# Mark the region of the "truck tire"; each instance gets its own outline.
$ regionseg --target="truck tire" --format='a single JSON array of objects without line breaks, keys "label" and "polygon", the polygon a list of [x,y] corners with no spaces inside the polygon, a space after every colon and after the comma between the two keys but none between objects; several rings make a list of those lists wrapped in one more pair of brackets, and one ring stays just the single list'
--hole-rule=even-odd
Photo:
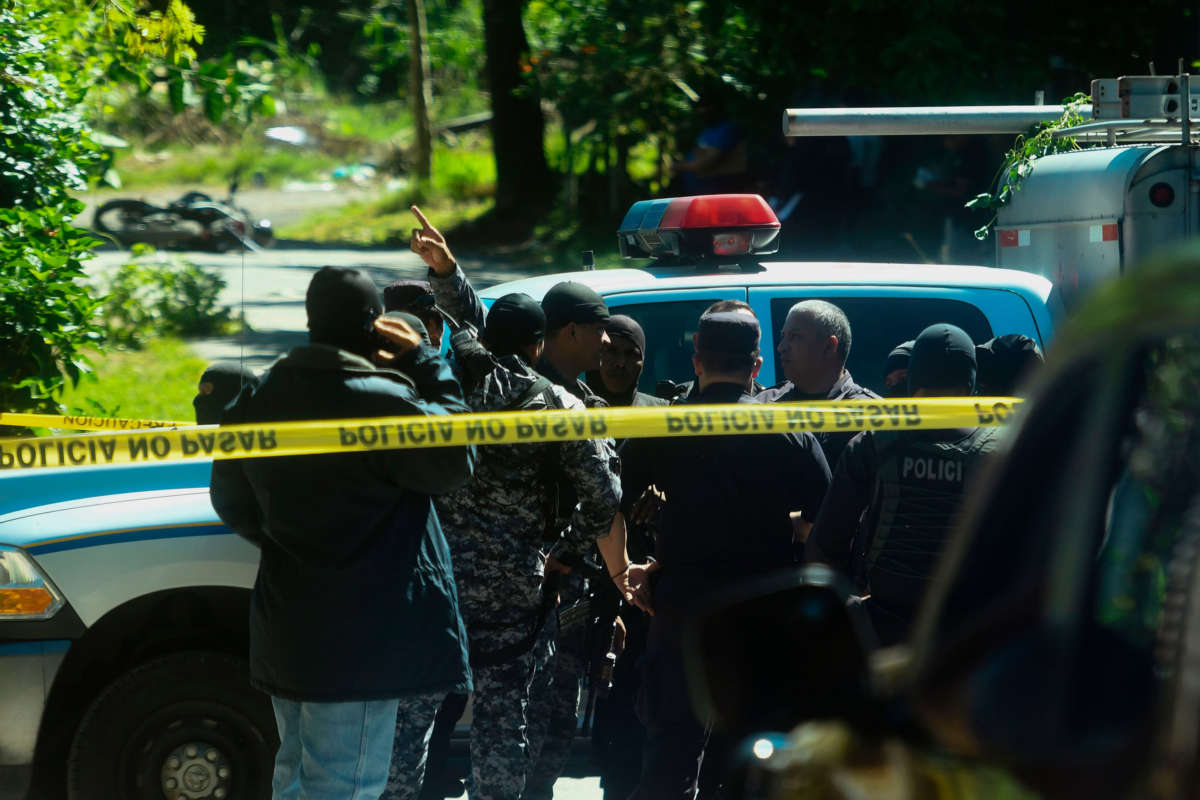
[{"label": "truck tire", "polygon": [[246,660],[214,652],[184,652],[157,658],[131,669],[103,690],[87,709],[71,744],[67,767],[68,798],[75,800],[253,800],[270,797],[274,755],[279,744],[269,697],[250,687]]}]

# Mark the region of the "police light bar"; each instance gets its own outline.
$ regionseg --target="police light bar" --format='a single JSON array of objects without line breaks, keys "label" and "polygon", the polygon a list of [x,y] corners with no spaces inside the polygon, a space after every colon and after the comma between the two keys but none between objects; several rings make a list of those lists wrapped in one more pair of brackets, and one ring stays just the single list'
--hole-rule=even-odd
[{"label": "police light bar", "polygon": [[639,201],[632,206],[618,229],[618,238],[621,255],[626,258],[693,259],[737,260],[742,256],[775,253],[778,249],[781,224],[767,202],[758,194],[722,194]]}]

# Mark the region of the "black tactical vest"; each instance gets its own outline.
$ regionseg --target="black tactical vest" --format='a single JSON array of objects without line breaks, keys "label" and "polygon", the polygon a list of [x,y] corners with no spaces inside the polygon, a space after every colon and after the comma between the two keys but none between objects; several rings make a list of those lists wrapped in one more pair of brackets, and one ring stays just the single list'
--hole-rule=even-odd
[{"label": "black tactical vest", "polygon": [[980,456],[996,447],[997,428],[977,428],[970,432],[944,431],[921,433],[874,432],[878,467],[873,499],[865,515],[860,535],[856,537],[855,560],[862,570],[859,581],[866,584],[872,602],[906,616],[920,603],[961,505],[963,489],[978,464]]}]

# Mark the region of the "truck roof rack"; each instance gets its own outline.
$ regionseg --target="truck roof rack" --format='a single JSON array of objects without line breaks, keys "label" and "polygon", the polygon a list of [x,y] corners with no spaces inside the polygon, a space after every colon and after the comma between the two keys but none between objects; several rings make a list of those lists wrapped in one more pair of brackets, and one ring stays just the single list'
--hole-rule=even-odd
[{"label": "truck roof rack", "polygon": [[[1200,81],[1194,88],[1187,73],[1171,76],[1129,76],[1091,81],[1091,103],[1077,106],[1079,115],[1094,120],[1054,132],[1054,137],[1072,136],[1092,143],[1109,145],[1146,142],[1193,143],[1192,118],[1200,116]],[[993,106],[976,106],[840,108],[786,109],[783,116],[783,133],[788,137],[830,136],[1020,134],[1043,122],[1053,122],[1063,117],[1064,105]]]}]

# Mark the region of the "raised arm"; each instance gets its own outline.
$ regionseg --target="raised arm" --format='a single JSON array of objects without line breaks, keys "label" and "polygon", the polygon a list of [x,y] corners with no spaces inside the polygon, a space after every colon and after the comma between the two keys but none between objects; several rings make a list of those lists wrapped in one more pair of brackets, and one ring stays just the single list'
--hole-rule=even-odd
[{"label": "raised arm", "polygon": [[480,330],[484,325],[485,313],[483,306],[465,274],[458,265],[446,242],[444,235],[431,224],[415,204],[411,210],[422,227],[413,229],[410,244],[411,249],[420,256],[429,268],[429,279],[438,305],[460,323],[469,324]]}]

